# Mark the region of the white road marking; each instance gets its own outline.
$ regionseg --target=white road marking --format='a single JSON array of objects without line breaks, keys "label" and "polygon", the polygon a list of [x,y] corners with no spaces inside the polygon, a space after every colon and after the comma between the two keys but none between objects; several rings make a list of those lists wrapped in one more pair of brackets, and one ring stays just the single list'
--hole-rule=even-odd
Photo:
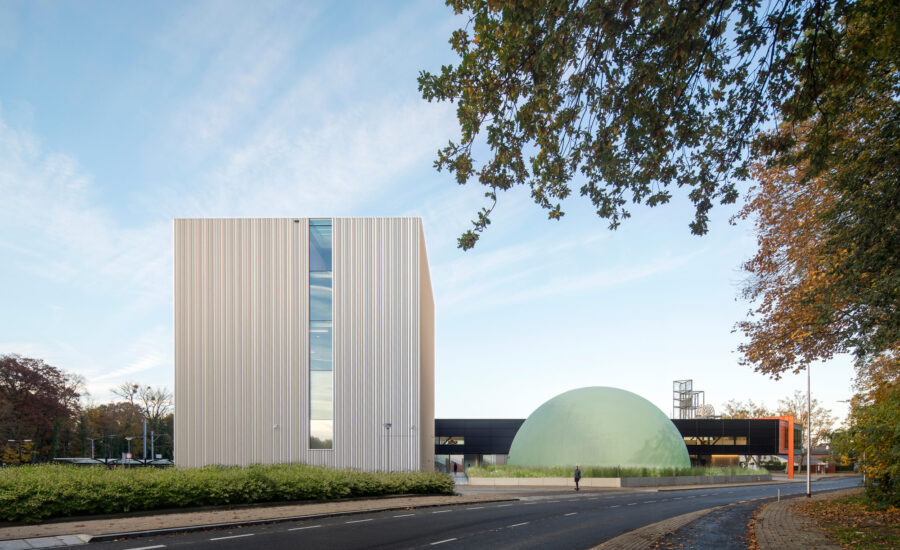
[{"label": "white road marking", "polygon": [[473,507],[465,508],[468,510],[476,510],[485,508],[482,506],[478,506],[480,507]]},{"label": "white road marking", "polygon": [[635,502],[633,503],[629,503],[625,506],[632,506],[638,504]]},{"label": "white road marking", "polygon": [[351,521],[346,521],[345,524],[349,524],[366,522],[373,521],[373,518],[368,518],[370,519],[355,520]]},{"label": "white road marking", "polygon": [[513,505],[511,504],[505,504],[496,506],[497,507],[508,507]]},{"label": "white road marking", "polygon": [[600,497],[591,497],[593,498],[589,498],[586,500],[596,500]]},{"label": "white road marking", "polygon": [[414,516],[416,514],[411,513],[409,514],[407,514],[395,515],[391,517],[397,518]]},{"label": "white road marking", "polygon": [[224,537],[212,538],[208,539],[211,541],[214,541],[230,539],[254,536],[254,534],[250,533],[252,534],[247,534],[228,536]]},{"label": "white road marking", "polygon": [[547,503],[557,503],[561,501],[558,500],[550,500],[552,501],[547,501]]},{"label": "white road marking", "polygon": [[437,545],[457,540],[457,538],[449,538],[451,539],[447,539],[430,543],[430,545]]},{"label": "white road marking", "polygon": [[576,512],[571,512],[573,513],[568,513],[563,516],[570,516],[575,515],[578,513]]},{"label": "white road marking", "polygon": [[150,550],[159,548],[163,548],[166,546],[164,545],[155,545],[151,546],[139,547],[128,549],[126,550]]},{"label": "white road marking", "polygon": [[516,527],[529,524],[531,522],[524,522],[515,524],[509,526],[510,528],[515,527]]},{"label": "white road marking", "polygon": [[535,502],[526,502],[521,504],[525,505],[532,505],[537,503]]},{"label": "white road marking", "polygon": [[448,513],[452,510],[440,510],[438,511],[434,511],[431,513],[435,514],[444,513]]},{"label": "white road marking", "polygon": [[614,506],[610,506],[610,508],[617,508],[621,506],[619,505],[612,505]]},{"label": "white road marking", "polygon": [[308,529],[312,529],[321,527],[321,525],[315,525],[311,526],[301,527],[288,529],[288,531],[304,530]]},{"label": "white road marking", "polygon": [[649,501],[645,501],[645,503],[653,503],[657,501],[655,500],[647,500]]}]

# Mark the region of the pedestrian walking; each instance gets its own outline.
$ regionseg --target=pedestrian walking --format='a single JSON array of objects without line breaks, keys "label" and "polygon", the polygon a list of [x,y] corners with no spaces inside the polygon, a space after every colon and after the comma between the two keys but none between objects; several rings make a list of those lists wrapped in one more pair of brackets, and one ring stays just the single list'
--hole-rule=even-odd
[{"label": "pedestrian walking", "polygon": [[582,474],[580,467],[576,465],[574,472],[575,490],[579,492],[579,482],[581,478]]}]

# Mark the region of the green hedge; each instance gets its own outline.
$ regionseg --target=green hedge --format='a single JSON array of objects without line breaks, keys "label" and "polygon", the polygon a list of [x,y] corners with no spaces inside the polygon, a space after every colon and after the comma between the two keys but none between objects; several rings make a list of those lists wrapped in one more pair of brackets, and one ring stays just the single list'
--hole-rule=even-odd
[{"label": "green hedge", "polygon": [[[766,474],[766,471],[739,467],[699,467],[677,468],[629,468],[615,467],[581,466],[582,476],[586,478],[656,477],[685,476],[756,475]],[[471,477],[507,477],[514,478],[569,477],[573,476],[574,467],[526,467],[506,465],[490,465],[478,467],[469,467],[465,472]]]},{"label": "green hedge", "polygon": [[298,464],[237,467],[207,467],[199,469],[158,469],[142,468],[109,470],[102,468],[65,465],[42,465],[0,468],[0,521],[34,523],[48,518],[141,511],[170,508],[363,497],[397,494],[453,494],[454,484],[450,476],[434,472],[396,472],[388,473],[341,470]]}]

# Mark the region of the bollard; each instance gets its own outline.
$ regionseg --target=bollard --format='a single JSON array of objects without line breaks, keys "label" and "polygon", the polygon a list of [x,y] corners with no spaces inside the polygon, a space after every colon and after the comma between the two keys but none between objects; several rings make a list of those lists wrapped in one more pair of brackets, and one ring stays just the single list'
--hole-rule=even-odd
[{"label": "bollard", "polygon": [[778,488],[777,491],[777,501],[780,502],[780,488]]}]

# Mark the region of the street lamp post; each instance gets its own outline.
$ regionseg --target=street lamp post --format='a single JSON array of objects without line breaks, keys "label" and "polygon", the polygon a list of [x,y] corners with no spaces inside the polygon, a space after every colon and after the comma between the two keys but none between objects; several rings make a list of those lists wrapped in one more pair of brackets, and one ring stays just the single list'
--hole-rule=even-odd
[{"label": "street lamp post", "polygon": [[94,446],[94,441],[102,439],[100,438],[88,438],[91,444],[91,460],[95,459]]},{"label": "street lamp post", "polygon": [[807,381],[808,385],[807,392],[808,409],[807,414],[807,468],[806,493],[807,498],[811,498],[811,449],[812,445],[811,430],[811,396],[810,373],[810,365],[807,363]]},{"label": "street lamp post", "polygon": [[135,438],[132,436],[126,436],[125,438],[127,442],[127,444],[126,466],[130,465],[131,455],[130,441]]},{"label": "street lamp post", "polygon": [[112,444],[112,442],[116,436],[115,434],[110,434],[105,437],[110,440],[107,444],[106,455],[106,459],[105,463],[109,468],[110,454]]}]

